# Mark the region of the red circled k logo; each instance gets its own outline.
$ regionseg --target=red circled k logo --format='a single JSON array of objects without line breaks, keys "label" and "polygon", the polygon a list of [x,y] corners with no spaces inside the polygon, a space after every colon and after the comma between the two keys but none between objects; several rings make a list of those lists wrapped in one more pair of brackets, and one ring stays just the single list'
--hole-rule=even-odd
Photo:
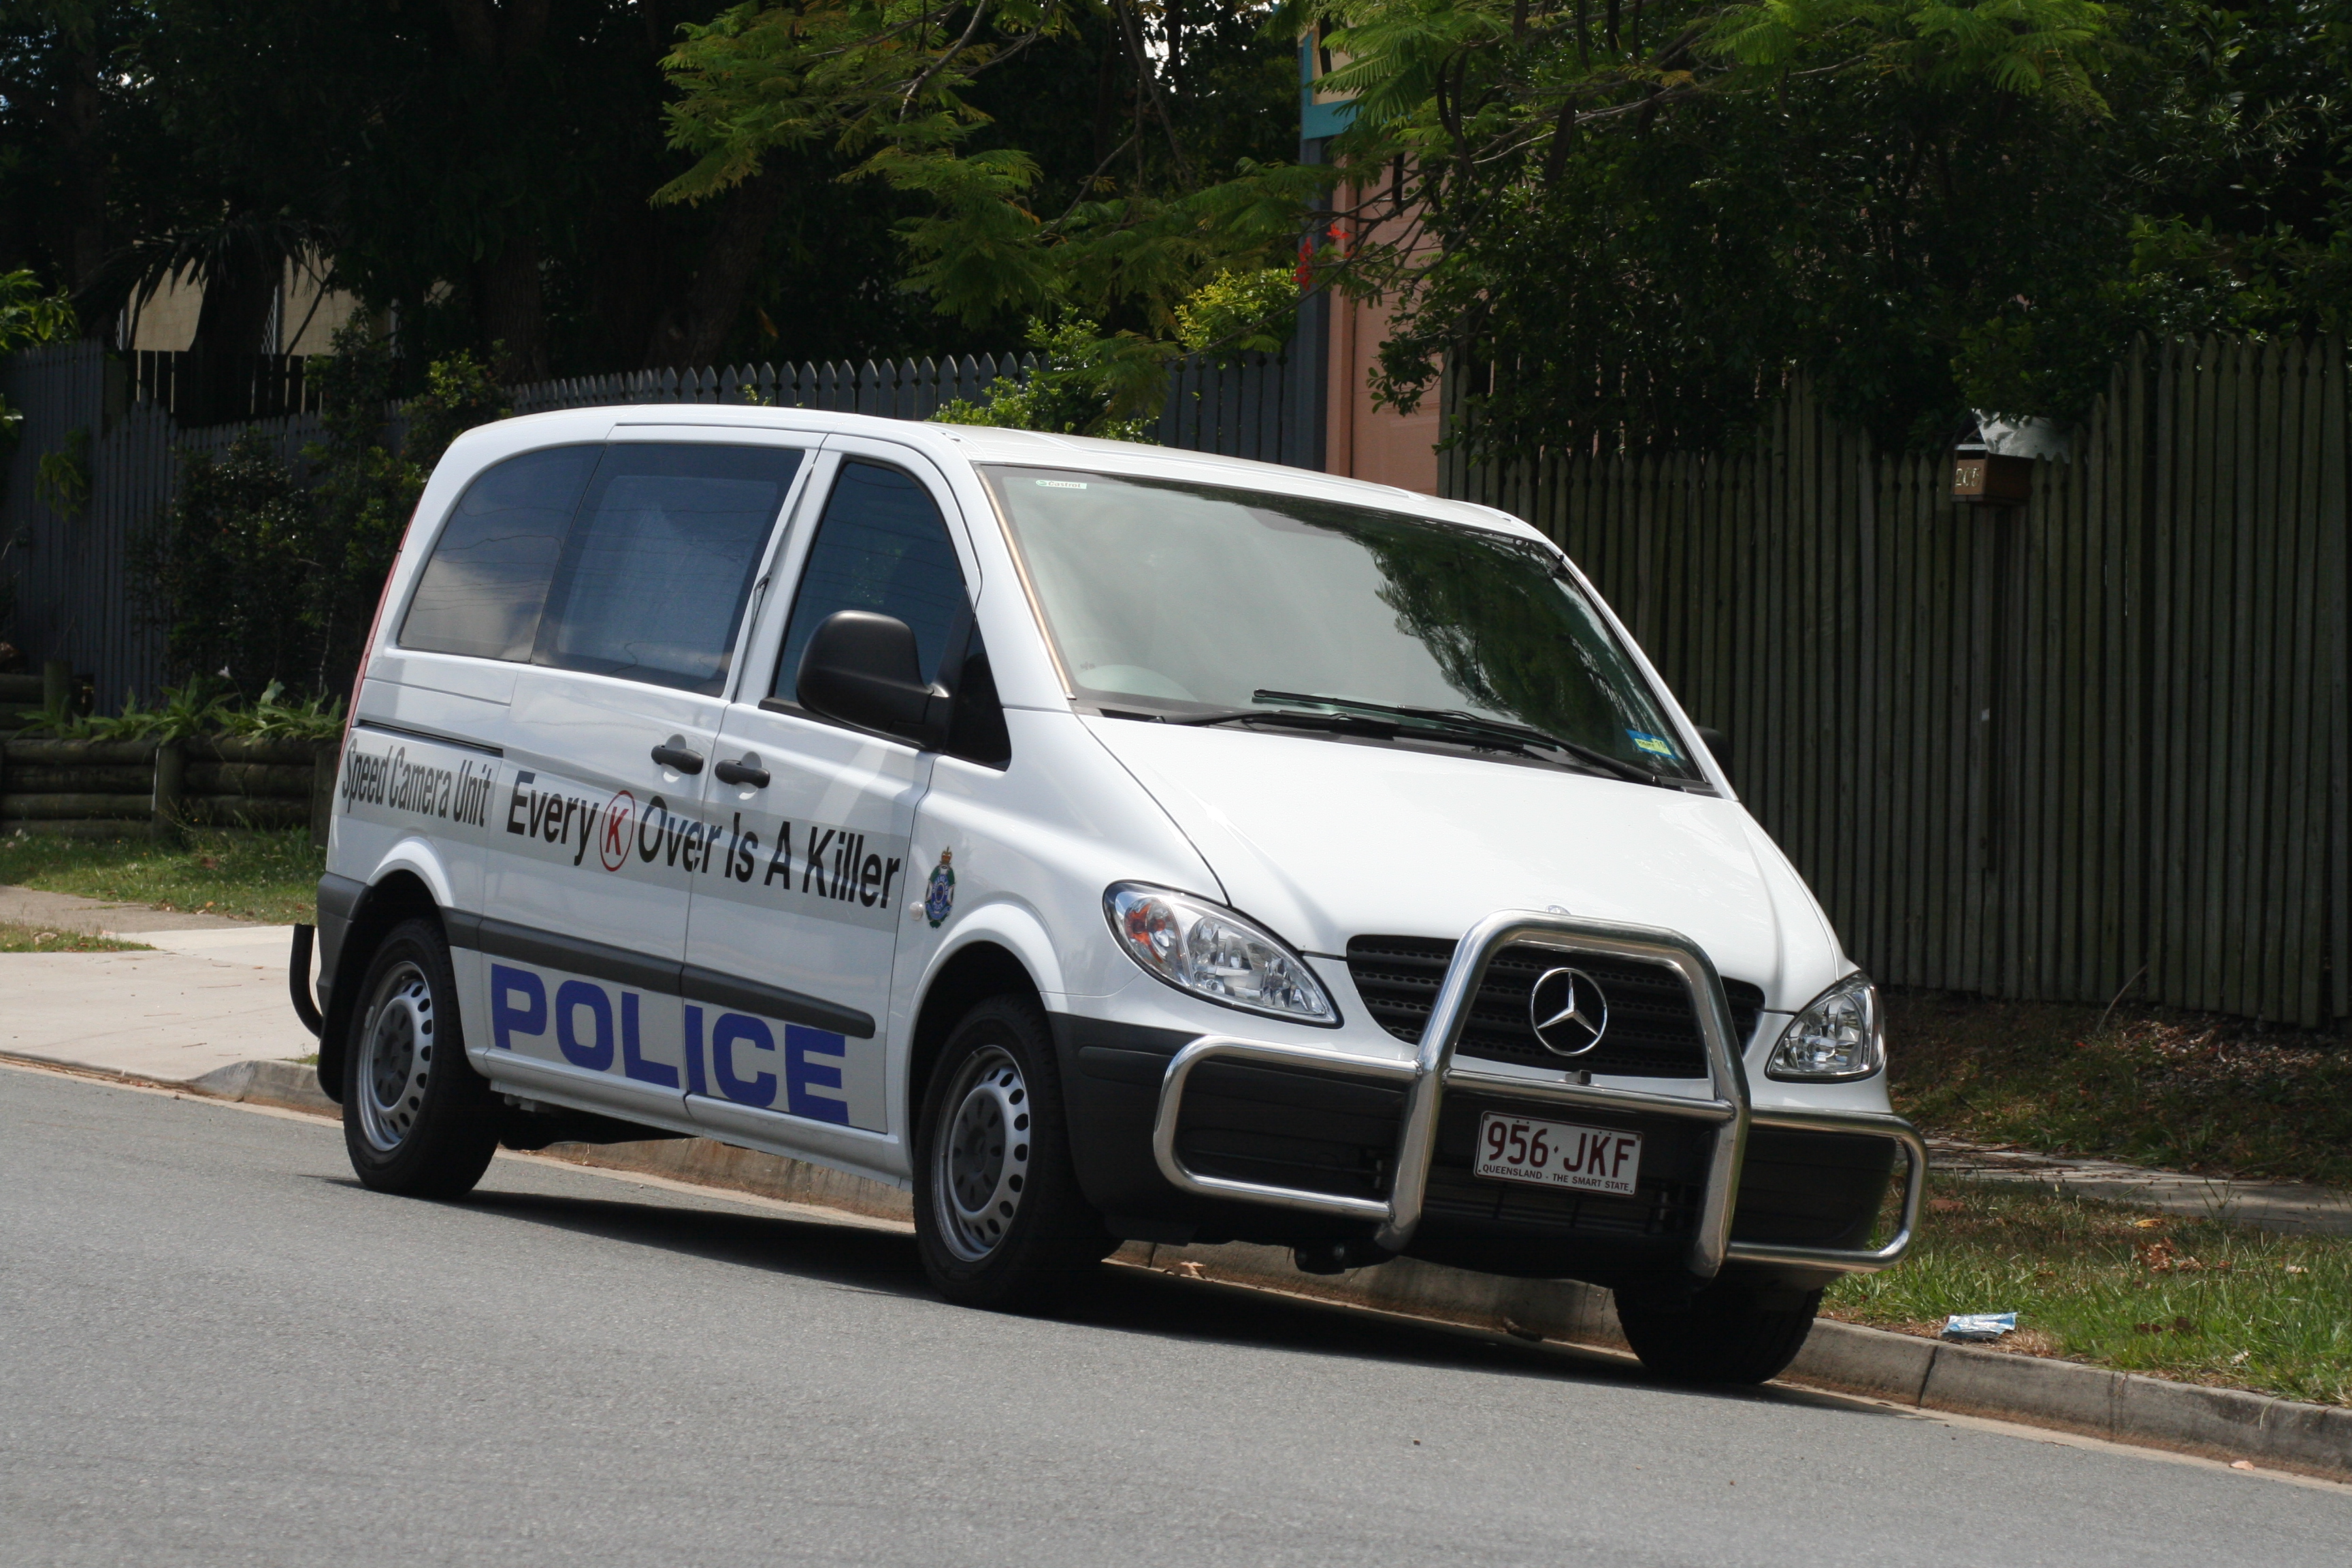
[{"label": "red circled k logo", "polygon": [[635,811],[635,803],[630,792],[624,791],[614,794],[605,809],[599,847],[600,858],[606,871],[617,870],[627,858],[631,842],[631,827]]}]

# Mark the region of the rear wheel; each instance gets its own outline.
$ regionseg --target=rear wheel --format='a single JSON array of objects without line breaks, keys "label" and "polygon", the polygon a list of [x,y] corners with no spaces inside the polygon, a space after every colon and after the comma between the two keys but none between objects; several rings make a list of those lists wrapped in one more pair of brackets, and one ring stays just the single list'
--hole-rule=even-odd
[{"label": "rear wheel", "polygon": [[1646,1369],[1662,1376],[1694,1382],[1758,1384],[1770,1379],[1790,1365],[1808,1336],[1821,1300],[1821,1291],[1767,1290],[1739,1282],[1717,1280],[1693,1297],[1677,1300],[1619,1290],[1615,1304],[1626,1338]]},{"label": "rear wheel", "polygon": [[1078,1190],[1072,1166],[1049,1030],[1042,1014],[1027,1000],[1001,996],[978,1004],[953,1029],[933,1072],[919,1120],[914,1209],[919,1254],[931,1283],[949,1301],[992,1310],[1020,1310],[1066,1298],[1117,1244]]},{"label": "rear wheel", "polygon": [[495,1093],[466,1059],[446,942],[436,921],[415,918],[394,927],[371,959],[345,1047],[342,1105],[346,1145],[356,1174],[371,1189],[413,1196],[446,1198],[463,1195],[477,1184],[497,1148],[499,1116]]}]

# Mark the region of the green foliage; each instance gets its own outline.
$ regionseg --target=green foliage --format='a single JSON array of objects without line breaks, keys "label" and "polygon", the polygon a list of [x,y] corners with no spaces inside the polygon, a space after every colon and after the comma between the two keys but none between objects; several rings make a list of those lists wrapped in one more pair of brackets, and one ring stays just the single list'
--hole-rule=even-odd
[{"label": "green foliage", "polygon": [[931,416],[936,422],[1092,436],[1141,443],[1153,443],[1160,400],[1166,395],[1166,346],[1124,333],[1104,336],[1095,322],[1076,319],[1058,327],[1033,319],[1027,336],[1039,362],[1024,379],[1001,378],[988,386],[982,403],[954,399]]},{"label": "green foliage", "polygon": [[1233,354],[1244,352],[1277,353],[1295,331],[1299,289],[1293,270],[1283,268],[1270,268],[1246,272],[1222,272],[1175,308],[1180,341],[1192,352]]},{"label": "green foliage", "polygon": [[69,299],[63,292],[46,289],[33,270],[20,268],[0,273],[0,354],[13,353],[51,342],[69,341],[79,334],[77,316]]},{"label": "green foliage", "polygon": [[1337,68],[1319,85],[1356,96],[1356,121],[1330,154],[1358,175],[1313,266],[1318,285],[1398,303],[1374,390],[1402,407],[1429,394],[1448,358],[1464,368],[1472,448],[1490,454],[1717,446],[1740,438],[1792,372],[1806,374],[1841,412],[1888,444],[1937,447],[1975,409],[2069,419],[2084,413],[2136,334],[2231,331],[2263,334],[2336,330],[2352,289],[2352,199],[2340,174],[2351,152],[2352,5],[2343,0],[2269,0],[2238,10],[2167,0],[2125,9],[2074,0],[1794,0],[1610,7],[1495,0],[1297,0],[1291,16],[1321,26]]},{"label": "green foliage", "polygon": [[[54,342],[68,341],[79,334],[79,322],[70,301],[63,293],[47,291],[32,270],[22,268],[0,273],[0,357]],[[0,458],[15,444],[24,415],[0,396]]]},{"label": "green foliage", "polygon": [[321,574],[310,500],[265,437],[247,428],[221,457],[185,451],[177,491],[157,523],[134,542],[133,566],[152,609],[164,627],[167,666],[182,679],[205,675],[256,687],[288,675],[307,676],[316,668],[317,642],[306,619]]},{"label": "green foliage", "polygon": [[36,465],[35,499],[68,521],[79,519],[88,501],[90,489],[89,460],[90,436],[86,426],[69,430],[63,447],[42,455]]},{"label": "green foliage", "polygon": [[397,368],[386,343],[362,326],[349,326],[334,334],[334,353],[320,371],[326,439],[304,448],[311,477],[312,536],[308,547],[319,570],[301,616],[316,640],[316,661],[302,671],[283,671],[316,693],[347,689],[384,582],[424,485],[450,441],[464,430],[507,416],[511,411],[485,363],[462,350],[427,367],[425,390],[403,405],[405,430],[394,449],[385,421]]},{"label": "green foliage", "polygon": [[[401,540],[433,465],[457,433],[508,413],[503,395],[479,361],[462,352],[432,363],[423,391],[402,409],[407,434],[395,448],[387,418],[396,366],[384,344],[359,326],[336,334],[337,353],[320,366],[325,439],[304,448],[307,489],[257,432],[245,431],[221,458],[189,454],[173,505],[133,546],[133,569],[151,608],[165,626],[167,664],[177,678],[215,677],[244,691],[264,690],[249,719],[268,734],[325,722],[323,699],[349,689],[363,639]],[[281,700],[288,689],[310,694],[299,710]]]},{"label": "green foliage", "polygon": [[[963,14],[928,9],[908,0],[830,0],[819,4],[735,6],[707,27],[691,26],[664,67],[679,96],[669,110],[672,142],[698,161],[661,194],[666,200],[701,200],[755,177],[778,155],[822,152],[842,160],[841,179],[886,188],[916,205],[899,229],[910,263],[906,283],[941,313],[973,328],[1025,317],[1076,315],[1155,338],[1175,335],[1177,307],[1222,276],[1261,269],[1294,246],[1301,202],[1320,190],[1326,176],[1264,163],[1213,117],[1171,108],[1180,72],[1171,61],[1164,77],[1139,46],[1135,8],[1037,0]],[[1057,215],[1043,202],[1048,173],[1031,146],[987,144],[992,117],[976,103],[982,73],[1035,47],[1071,43],[1108,19],[1137,71],[1132,127],[1096,126],[1097,139],[1125,130],[1090,173],[1053,182]],[[1290,114],[1287,82],[1238,62],[1210,80],[1230,98],[1261,94],[1265,110]],[[1179,124],[1204,121],[1223,154],[1212,165],[1187,153]],[[1262,47],[1267,67],[1284,51],[1274,42]]]},{"label": "green foliage", "polygon": [[163,688],[155,706],[142,705],[134,694],[127,695],[119,716],[77,714],[68,702],[19,714],[23,734],[63,739],[112,741],[227,736],[270,740],[331,741],[340,737],[345,721],[341,699],[321,695],[301,702],[289,701],[283,683],[272,680],[250,704],[242,702],[234,689],[216,678],[194,676],[177,686]]}]

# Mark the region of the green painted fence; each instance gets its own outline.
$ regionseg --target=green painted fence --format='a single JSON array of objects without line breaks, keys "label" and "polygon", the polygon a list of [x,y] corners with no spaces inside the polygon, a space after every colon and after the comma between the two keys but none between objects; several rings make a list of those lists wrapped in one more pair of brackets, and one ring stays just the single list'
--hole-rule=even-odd
[{"label": "green painted fence", "polygon": [[1446,463],[1446,489],[1522,515],[1563,544],[1625,618],[1697,722],[1727,731],[1735,785],[1818,893],[1852,955],[1883,983],[2101,1005],[2120,993],[2316,1028],[2352,1015],[2352,861],[2347,861],[2347,436],[2343,344],[2208,340],[2146,346],[2123,364],[2065,459],[2036,463],[2031,500],[2011,508],[1953,505],[1941,457],[1881,454],[1796,392],[1745,454],[1549,459],[1504,470]]}]

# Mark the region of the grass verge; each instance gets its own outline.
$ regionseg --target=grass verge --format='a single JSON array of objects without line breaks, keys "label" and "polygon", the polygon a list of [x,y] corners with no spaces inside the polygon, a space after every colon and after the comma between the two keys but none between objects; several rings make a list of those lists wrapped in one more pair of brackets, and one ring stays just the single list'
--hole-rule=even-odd
[{"label": "grass verge", "polygon": [[1889,993],[1890,1091],[1896,1110],[1932,1132],[2048,1152],[2110,1158],[2169,1169],[2352,1186],[2352,1046],[2336,1037],[2294,1033],[2245,1020],[2144,1008],[2118,1009],[2102,1031],[2100,1008],[1995,1001],[1934,992]]},{"label": "grass verge", "polygon": [[323,852],[311,847],[307,830],[279,832],[191,830],[181,846],[168,847],[145,838],[78,839],[26,834],[0,838],[0,882],[110,900],[142,903],[167,910],[202,912],[274,924],[314,921],[317,882],[323,869]]},{"label": "grass verge", "polygon": [[0,953],[48,952],[82,952],[128,951],[152,951],[144,943],[110,939],[70,931],[46,928],[36,925],[0,921]]},{"label": "grass verge", "polygon": [[1822,1311],[1845,1321],[1922,1334],[1938,1333],[1948,1313],[2016,1311],[2020,1329],[1999,1347],[2206,1384],[2250,1389],[2314,1403],[2352,1405],[2352,1238],[2278,1236],[2207,1219],[2192,1219],[2048,1192],[2028,1184],[1932,1177],[1922,1236],[1903,1265],[1875,1276],[1848,1276],[1829,1290]]}]

